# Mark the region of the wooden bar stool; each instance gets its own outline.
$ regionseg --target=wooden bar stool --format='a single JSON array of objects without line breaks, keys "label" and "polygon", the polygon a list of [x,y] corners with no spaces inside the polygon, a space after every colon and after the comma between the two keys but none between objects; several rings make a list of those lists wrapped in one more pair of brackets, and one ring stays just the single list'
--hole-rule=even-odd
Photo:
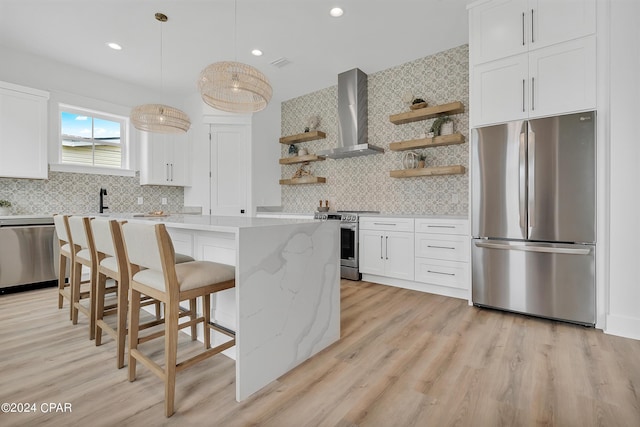
[{"label": "wooden bar stool", "polygon": [[[78,313],[80,312],[86,315],[89,321],[89,333],[90,339],[94,339],[95,335],[95,304],[96,298],[97,264],[93,237],[90,226],[91,218],[84,216],[70,216],[68,219],[69,233],[73,248],[72,263],[71,269],[73,305],[72,308],[72,323],[77,325],[78,319]],[[82,281],[82,268],[84,265],[90,269],[90,279],[87,281]],[[81,291],[81,285],[89,283],[89,291]],[[82,305],[80,301],[88,298],[89,301],[88,306]],[[114,287],[111,291],[115,291]]]},{"label": "wooden bar stool", "polygon": [[[94,240],[95,252],[98,268],[96,292],[96,329],[95,342],[96,346],[100,346],[102,342],[102,331],[106,332],[116,341],[117,353],[117,369],[124,367],[124,358],[127,329],[126,319],[127,319],[129,284],[129,276],[120,225],[127,221],[121,222],[99,218],[95,218],[90,223]],[[105,316],[113,313],[109,308],[105,309],[106,283],[109,278],[114,280],[117,284],[118,294],[115,313],[117,315],[115,328],[111,326],[104,320]],[[155,305],[156,321],[150,322],[140,325],[140,329],[145,329],[162,323],[160,301],[144,295],[140,302],[141,306]],[[194,261],[192,257],[181,254],[176,254],[176,263]]]},{"label": "wooden bar stool", "polygon": [[62,310],[64,299],[69,300],[69,319],[72,319],[73,298],[71,294],[71,280],[67,281],[66,278],[67,266],[72,264],[72,245],[68,231],[68,216],[65,215],[55,214],[53,218],[59,246],[58,265],[58,308]]},{"label": "wooden bar stool", "polygon": [[[129,381],[134,381],[136,377],[136,361],[140,361],[165,382],[165,416],[169,417],[174,414],[175,384],[176,373],[235,345],[235,338],[211,349],[210,334],[212,329],[228,333],[210,324],[210,294],[235,287],[235,267],[207,261],[196,261],[179,264],[174,264],[175,254],[173,244],[164,224],[151,225],[134,223],[127,223],[121,225],[130,276],[129,343]],[[163,302],[165,306],[165,326],[164,333],[151,334],[145,337],[139,337],[140,294],[148,295]],[[177,364],[177,345],[179,329],[197,324],[202,323],[204,327],[204,343],[205,351]],[[138,350],[138,344],[163,335],[165,340],[164,368]],[[180,311],[179,302],[187,300],[194,300],[199,297],[203,297],[203,316],[179,324]],[[191,305],[193,311],[196,305]]]}]

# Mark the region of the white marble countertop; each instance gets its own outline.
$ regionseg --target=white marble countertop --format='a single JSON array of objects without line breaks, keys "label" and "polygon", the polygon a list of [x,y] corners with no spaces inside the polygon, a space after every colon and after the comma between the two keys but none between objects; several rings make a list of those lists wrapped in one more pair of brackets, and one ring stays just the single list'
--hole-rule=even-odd
[{"label": "white marble countertop", "polygon": [[95,216],[131,221],[163,223],[168,227],[193,230],[208,231],[235,232],[240,229],[245,228],[272,227],[311,222],[314,220],[300,219],[275,218],[240,217],[230,216],[197,215],[187,214],[174,214],[167,216],[138,216],[141,214],[123,213],[110,213],[108,214],[99,214]]}]

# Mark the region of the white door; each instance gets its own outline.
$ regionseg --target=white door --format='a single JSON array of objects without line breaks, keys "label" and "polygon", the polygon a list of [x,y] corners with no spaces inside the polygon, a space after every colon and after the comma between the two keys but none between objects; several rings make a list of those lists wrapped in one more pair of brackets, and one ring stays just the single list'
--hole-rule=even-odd
[{"label": "white door", "polygon": [[386,232],[384,237],[385,239],[385,275],[388,277],[398,278],[408,280],[414,280],[414,233],[404,232]]},{"label": "white door", "polygon": [[530,0],[527,12],[529,23],[529,38],[530,42],[529,51],[596,33],[596,0]]},{"label": "white door", "polygon": [[362,273],[385,276],[384,244],[384,236],[381,232],[372,230],[360,230],[359,239],[359,271]]},{"label": "white door", "polygon": [[47,139],[47,97],[7,89],[0,87],[0,176],[8,177],[44,179],[48,178]]},{"label": "white door", "polygon": [[595,36],[591,36],[574,40],[531,52],[529,56],[529,81],[531,92],[529,103],[530,117],[540,117],[575,111],[595,109],[597,93],[596,86],[596,43]]},{"label": "white door", "polygon": [[472,65],[478,64],[528,51],[527,27],[528,23],[525,15],[526,5],[526,0],[495,0],[476,7],[470,10],[470,43],[472,47]]},{"label": "white door", "polygon": [[189,185],[190,180],[189,177],[189,139],[187,133],[183,134],[174,134],[170,136],[170,141],[165,146],[168,166],[168,181],[169,185],[180,186],[184,186]]},{"label": "white door", "polygon": [[493,61],[472,68],[472,82],[470,102],[470,112],[472,127],[514,120],[524,119],[528,117],[529,82],[528,77],[528,54],[525,53],[500,60]]},{"label": "white door", "polygon": [[210,214],[228,216],[251,215],[250,196],[251,168],[250,135],[250,125],[219,125],[210,125]]}]

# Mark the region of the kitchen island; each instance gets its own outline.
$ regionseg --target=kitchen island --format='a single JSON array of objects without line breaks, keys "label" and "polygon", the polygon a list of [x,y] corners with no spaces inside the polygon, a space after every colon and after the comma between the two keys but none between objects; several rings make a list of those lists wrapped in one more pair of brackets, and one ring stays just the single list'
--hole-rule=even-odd
[{"label": "kitchen island", "polygon": [[[224,353],[236,359],[236,400],[241,401],[339,339],[340,327],[339,226],[336,222],[287,219],[193,215],[172,215],[164,217],[142,217],[130,214],[111,214],[104,216],[135,222],[164,223],[172,238],[176,252],[192,255],[196,260],[205,260],[234,265],[236,269],[236,287],[215,295],[212,304],[212,321],[237,332],[235,351]],[[211,345],[216,345],[223,335],[214,337]]]}]

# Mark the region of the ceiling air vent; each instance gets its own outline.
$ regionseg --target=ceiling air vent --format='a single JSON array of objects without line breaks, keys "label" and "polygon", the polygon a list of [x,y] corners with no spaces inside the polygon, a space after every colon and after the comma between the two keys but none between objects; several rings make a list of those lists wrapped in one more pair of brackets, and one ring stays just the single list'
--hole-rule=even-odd
[{"label": "ceiling air vent", "polygon": [[281,68],[291,63],[292,62],[288,59],[284,57],[281,57],[269,63],[272,65],[276,67]]}]

